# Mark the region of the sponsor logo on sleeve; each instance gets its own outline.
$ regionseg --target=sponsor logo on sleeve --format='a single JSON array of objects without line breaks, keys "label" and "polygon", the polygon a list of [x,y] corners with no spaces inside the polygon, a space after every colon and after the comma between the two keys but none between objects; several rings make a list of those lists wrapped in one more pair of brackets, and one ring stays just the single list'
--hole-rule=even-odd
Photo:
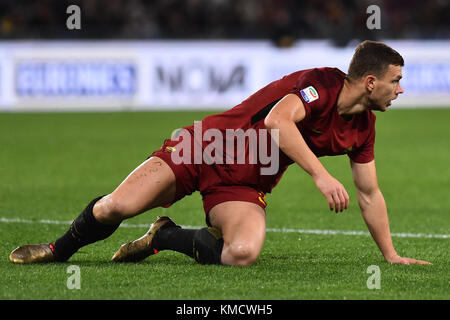
[{"label": "sponsor logo on sleeve", "polygon": [[300,90],[300,92],[304,100],[308,103],[309,103],[318,99],[319,97],[317,90],[312,86],[307,87],[307,88]]}]

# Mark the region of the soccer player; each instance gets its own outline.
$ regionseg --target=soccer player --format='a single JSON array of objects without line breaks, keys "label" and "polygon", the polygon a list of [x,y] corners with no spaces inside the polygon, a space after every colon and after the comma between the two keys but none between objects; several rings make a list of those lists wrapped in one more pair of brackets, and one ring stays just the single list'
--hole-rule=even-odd
[{"label": "soccer player", "polygon": [[[375,119],[374,111],[384,112],[403,90],[400,83],[404,61],[400,54],[381,42],[364,41],[356,49],[347,74],[335,68],[319,68],[297,71],[269,84],[233,108],[225,112],[207,117],[201,121],[201,135],[212,131],[226,134],[229,129],[258,132],[257,138],[258,146],[271,149],[275,143],[277,153],[275,171],[269,174],[261,174],[268,163],[250,161],[251,148],[245,143],[244,150],[228,149],[222,154],[214,153],[214,161],[195,161],[195,150],[206,151],[206,141],[197,137],[199,124],[183,128],[189,134],[166,140],[163,146],[138,167],[110,194],[93,199],[73,222],[68,231],[54,242],[19,247],[10,254],[10,261],[16,263],[65,262],[81,247],[108,237],[117,229],[122,221],[156,207],[166,207],[197,190],[201,193],[208,227],[196,230],[184,229],[178,226],[168,217],[159,217],[146,234],[137,240],[124,244],[113,256],[112,261],[140,261],[162,250],[172,250],[186,254],[202,264],[252,265],[259,255],[265,238],[265,195],[275,187],[288,166],[294,162],[310,175],[319,191],[324,195],[330,210],[341,212],[349,207],[349,197],[343,185],[328,172],[317,158],[323,156],[348,155],[362,215],[373,238],[387,262],[406,264],[430,264],[428,262],[400,256],[393,247],[385,201],[378,186],[374,159]],[[184,148],[182,158],[189,161],[176,161],[174,156],[183,142],[192,148]],[[236,160],[245,153],[244,163]],[[225,144],[226,139],[217,142],[219,146]],[[219,161],[230,158],[235,161]]]}]

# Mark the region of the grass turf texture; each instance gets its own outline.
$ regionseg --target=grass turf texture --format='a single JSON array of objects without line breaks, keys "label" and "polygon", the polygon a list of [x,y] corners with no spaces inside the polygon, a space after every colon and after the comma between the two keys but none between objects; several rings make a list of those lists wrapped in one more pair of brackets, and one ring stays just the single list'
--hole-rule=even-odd
[{"label": "grass turf texture", "polygon": [[[9,253],[18,245],[53,241],[67,230],[68,225],[37,223],[41,219],[72,221],[91,199],[98,195],[111,192],[121,181],[171,134],[172,130],[202,119],[208,112],[123,112],[125,113],[0,114],[0,218],[32,220],[36,223],[0,223],[1,256],[0,263],[0,299],[295,299],[450,299],[449,239],[417,238],[393,238],[394,244],[400,255],[431,261],[434,266],[412,265],[390,265],[384,261],[371,237],[359,236],[268,232],[260,257],[252,267],[201,266],[182,254],[165,251],[138,264],[115,264],[108,261],[121,244],[141,236],[147,228],[120,228],[107,240],[83,248],[65,264],[14,265],[9,262]],[[377,113],[376,159],[379,183],[386,199],[393,233],[450,234],[450,205],[448,201],[450,170],[448,161],[450,157],[448,120],[450,116],[450,109],[391,110],[385,114]],[[347,187],[351,200],[350,209],[340,215],[329,211],[327,203],[308,175],[295,166],[291,166],[273,193],[268,195],[267,228],[351,230],[367,231],[359,211],[347,156],[321,158],[327,169]],[[205,224],[200,195],[196,193],[167,209],[158,208],[127,221],[131,224],[151,224],[157,215],[170,215],[178,224],[200,226]],[[66,270],[69,265],[79,265],[81,272],[81,290],[69,290],[66,285],[69,275]],[[369,275],[366,271],[369,265],[379,265],[381,272],[381,290],[369,290],[366,285]]]}]

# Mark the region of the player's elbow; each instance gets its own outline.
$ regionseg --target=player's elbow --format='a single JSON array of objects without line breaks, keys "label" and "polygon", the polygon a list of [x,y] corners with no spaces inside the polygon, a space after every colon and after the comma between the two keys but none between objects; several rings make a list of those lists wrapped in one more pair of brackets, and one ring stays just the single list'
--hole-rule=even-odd
[{"label": "player's elbow", "polygon": [[375,188],[371,189],[362,191],[360,189],[358,192],[358,202],[361,209],[363,210],[373,205],[373,203],[377,201],[379,195],[381,195],[381,192],[379,188]]},{"label": "player's elbow", "polygon": [[358,203],[362,211],[364,211],[364,209],[370,206],[370,196],[369,198],[366,194],[358,192]]}]

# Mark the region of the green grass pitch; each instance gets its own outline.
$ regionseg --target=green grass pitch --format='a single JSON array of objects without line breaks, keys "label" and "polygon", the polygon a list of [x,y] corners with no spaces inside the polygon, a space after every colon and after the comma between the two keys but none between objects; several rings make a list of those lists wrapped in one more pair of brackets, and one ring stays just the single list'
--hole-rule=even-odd
[{"label": "green grass pitch", "polygon": [[[252,267],[203,266],[178,253],[165,251],[138,264],[113,264],[109,259],[121,244],[141,236],[157,215],[170,215],[179,225],[204,226],[204,216],[198,192],[167,209],[159,208],[126,221],[129,227],[121,227],[108,239],[83,248],[66,263],[38,265],[12,265],[7,258],[13,249],[22,244],[48,242],[54,240],[67,230],[67,221],[72,221],[93,197],[110,192],[176,129],[200,119],[212,112],[129,112],[105,113],[0,113],[0,299],[165,299],[169,300],[218,299],[250,300],[350,299],[450,299],[450,238],[444,236],[450,234],[450,132],[449,127],[450,109],[396,109],[377,114],[376,160],[379,183],[387,202],[394,245],[400,255],[431,261],[434,266],[414,265],[391,265],[385,262],[371,237],[366,234],[325,234],[323,230],[354,231],[368,232],[359,211],[347,156],[321,158],[327,169],[346,186],[351,198],[350,209],[340,214],[329,212],[327,203],[308,175],[292,165],[279,184],[268,197],[266,240],[259,259]],[[371,274],[366,272],[370,265],[379,266],[381,273],[381,289],[368,289],[367,281]],[[81,289],[69,289],[66,282],[71,275],[66,269],[72,264],[80,267]],[[282,228],[301,229],[306,232],[283,232]],[[408,232],[415,237],[400,237]],[[322,230],[316,234],[307,230]]]}]

